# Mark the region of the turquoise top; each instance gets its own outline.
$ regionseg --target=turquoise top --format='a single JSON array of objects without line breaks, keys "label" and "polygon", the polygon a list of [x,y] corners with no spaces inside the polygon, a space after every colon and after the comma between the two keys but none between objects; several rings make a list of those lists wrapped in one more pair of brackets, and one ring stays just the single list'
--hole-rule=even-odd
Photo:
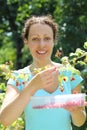
[{"label": "turquoise top", "polygon": [[[46,109],[33,109],[31,104],[31,100],[27,105],[24,111],[25,115],[25,130],[72,130],[71,121],[70,112],[62,108]],[[59,88],[59,86],[57,90],[52,93],[51,94],[42,89],[37,91],[34,96],[50,96],[64,94],[71,94],[71,92],[82,80],[81,76],[77,75],[74,75],[74,80],[71,80],[72,72],[70,71],[65,71],[61,73],[64,73],[62,74],[68,77],[68,79],[67,81],[63,81],[62,83],[64,87],[64,91],[62,93]],[[29,67],[26,67],[17,71],[14,71],[11,78],[8,80],[7,84],[10,84],[17,88],[18,88],[19,91],[22,91],[28,81],[32,79],[33,76],[29,69]]]}]

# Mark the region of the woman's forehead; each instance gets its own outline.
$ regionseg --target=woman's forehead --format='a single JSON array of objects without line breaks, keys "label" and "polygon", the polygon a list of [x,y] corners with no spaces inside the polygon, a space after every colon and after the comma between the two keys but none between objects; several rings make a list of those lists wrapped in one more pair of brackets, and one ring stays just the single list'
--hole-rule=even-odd
[{"label": "woman's forehead", "polygon": [[49,25],[45,24],[38,23],[31,25],[29,32],[31,36],[33,34],[38,34],[42,33],[49,34],[49,33],[53,34],[53,30],[52,29]]}]

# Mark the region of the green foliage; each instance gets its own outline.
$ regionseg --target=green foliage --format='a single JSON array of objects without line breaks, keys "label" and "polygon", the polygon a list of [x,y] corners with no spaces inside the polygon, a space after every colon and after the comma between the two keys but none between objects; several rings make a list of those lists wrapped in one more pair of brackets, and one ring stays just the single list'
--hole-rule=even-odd
[{"label": "green foliage", "polygon": [[[55,16],[56,22],[57,20],[60,26],[60,37],[59,42],[63,49],[63,51],[64,55],[68,55],[70,52],[74,52],[76,48],[79,48],[79,45],[81,49],[83,47],[83,43],[87,40],[87,27],[86,29],[87,23],[87,16],[86,18],[87,13],[86,9],[87,7],[86,0],[82,1],[83,0],[72,0],[74,1],[69,0],[65,1],[67,0],[61,0],[60,5],[56,8],[55,12]],[[61,17],[56,17],[56,16],[60,16]],[[67,49],[68,48],[70,49]]]},{"label": "green foliage", "polygon": [[[80,46],[82,49],[83,43],[84,41],[85,43],[87,36],[87,27],[86,29],[87,23],[87,7],[86,0],[82,1],[76,0],[73,1],[69,0],[32,0],[33,1],[26,0],[22,1],[16,0],[13,1],[9,0],[1,0],[0,3],[1,8],[0,9],[0,33],[1,31],[0,40],[0,46],[2,49],[3,43],[4,43],[8,42],[3,40],[9,38],[10,41],[12,41],[11,47],[12,45],[16,51],[16,60],[15,62],[16,66],[15,66],[17,69],[22,67],[26,65],[31,63],[31,57],[30,55],[27,59],[26,57],[26,53],[22,51],[24,48],[23,42],[21,39],[21,34],[22,28],[24,24],[24,21],[32,15],[44,15],[51,14],[55,20],[59,25],[59,37],[58,39],[59,41],[57,45],[57,47],[58,49],[60,45],[63,49],[63,53],[64,55],[68,55],[70,52],[74,52],[74,50]],[[24,59],[25,57],[25,60],[21,60]],[[10,36],[10,37],[8,36],[9,34]],[[10,50],[9,53],[11,52]]]},{"label": "green foliage", "polygon": [[[13,46],[12,43],[11,38],[9,35],[7,38],[7,36],[3,39],[3,43],[1,42],[2,43],[0,49],[0,64],[3,64],[10,61],[14,63],[14,67],[15,66],[16,56],[16,50]],[[4,36],[0,37],[0,38],[4,38],[2,37]]]},{"label": "green foliage", "polygon": [[[72,0],[74,1],[68,0],[30,0],[22,0],[24,1],[18,0],[0,0],[0,64],[5,64],[6,62],[9,63],[9,61],[13,61],[11,62],[15,64],[14,65],[10,70],[14,68],[21,68],[25,66],[30,64],[32,62],[32,58],[29,51],[26,49],[21,38],[21,33],[24,23],[24,21],[32,15],[44,15],[51,14],[55,20],[59,25],[59,30],[58,43],[54,49],[52,57],[53,60],[57,62],[61,62],[59,58],[55,57],[55,52],[57,48],[62,47],[63,49],[63,57],[64,55],[68,56],[70,63],[76,68],[80,70],[82,75],[85,80],[84,79],[85,90],[87,90],[87,41],[84,45],[84,49],[83,47],[83,43],[87,40],[87,27],[86,29],[87,23],[87,0]],[[6,75],[5,74],[4,72],[3,74],[0,69],[0,88],[3,89],[3,92],[7,91],[6,90],[6,82],[9,75],[10,74]],[[85,125],[80,129],[82,130],[86,130],[86,126]],[[0,125],[0,129],[2,129],[3,125]],[[73,129],[78,130],[76,127]],[[2,73],[2,77],[1,74],[1,72]]]},{"label": "green foliage", "polygon": [[80,71],[82,76],[84,80],[83,83],[84,81],[84,92],[86,92],[87,94],[87,42],[85,42],[83,46],[83,49],[79,48],[78,47],[74,53],[70,53],[69,56],[69,61],[74,67]]}]

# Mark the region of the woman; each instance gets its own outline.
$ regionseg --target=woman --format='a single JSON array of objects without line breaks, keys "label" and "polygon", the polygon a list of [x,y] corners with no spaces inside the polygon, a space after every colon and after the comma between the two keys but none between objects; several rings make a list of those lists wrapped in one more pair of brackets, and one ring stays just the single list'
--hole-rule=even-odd
[{"label": "woman", "polygon": [[[48,16],[42,16],[40,17],[32,17],[25,22],[25,25],[23,29],[22,35],[25,43],[29,49],[31,54],[33,58],[33,60],[32,64],[24,68],[17,71],[14,71],[12,75],[7,84],[7,88],[5,100],[4,100],[0,114],[0,119],[2,123],[6,126],[10,125],[10,124],[18,118],[22,113],[24,110],[25,118],[25,126],[26,130],[72,130],[71,121],[72,119],[73,124],[79,127],[85,122],[86,116],[84,107],[71,107],[52,109],[40,109],[42,110],[37,109],[33,109],[31,103],[31,96],[49,96],[63,94],[70,94],[76,91],[76,92],[81,93],[81,87],[80,82],[81,84],[82,79],[80,76],[76,75],[75,74],[74,81],[68,80],[68,83],[62,82],[64,90],[62,91],[60,90],[60,86],[58,81],[59,71],[62,66],[58,63],[56,63],[51,60],[51,56],[56,39],[58,30],[57,24]],[[48,68],[37,73],[34,72],[40,68],[46,68],[44,67],[49,66]],[[69,79],[70,79],[71,72],[67,70],[67,73],[64,73],[66,77],[66,74]]]}]

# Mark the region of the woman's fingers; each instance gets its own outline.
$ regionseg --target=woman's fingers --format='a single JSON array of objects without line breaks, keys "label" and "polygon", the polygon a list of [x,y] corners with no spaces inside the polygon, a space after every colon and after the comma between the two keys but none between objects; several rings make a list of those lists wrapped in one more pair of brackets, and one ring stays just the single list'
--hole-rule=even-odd
[{"label": "woman's fingers", "polygon": [[52,87],[50,88],[58,86],[58,69],[57,71],[56,67],[53,67],[49,68],[38,73],[38,75],[37,73],[33,79],[33,84],[32,82],[33,86],[36,86],[38,90],[39,89],[43,89],[48,87]]},{"label": "woman's fingers", "polygon": [[58,83],[58,69],[57,71],[55,67],[51,67],[53,68],[49,68],[49,69],[42,72],[40,76],[42,80],[44,85],[46,85],[43,87],[49,87],[50,86],[51,87],[56,85],[57,87]]}]

